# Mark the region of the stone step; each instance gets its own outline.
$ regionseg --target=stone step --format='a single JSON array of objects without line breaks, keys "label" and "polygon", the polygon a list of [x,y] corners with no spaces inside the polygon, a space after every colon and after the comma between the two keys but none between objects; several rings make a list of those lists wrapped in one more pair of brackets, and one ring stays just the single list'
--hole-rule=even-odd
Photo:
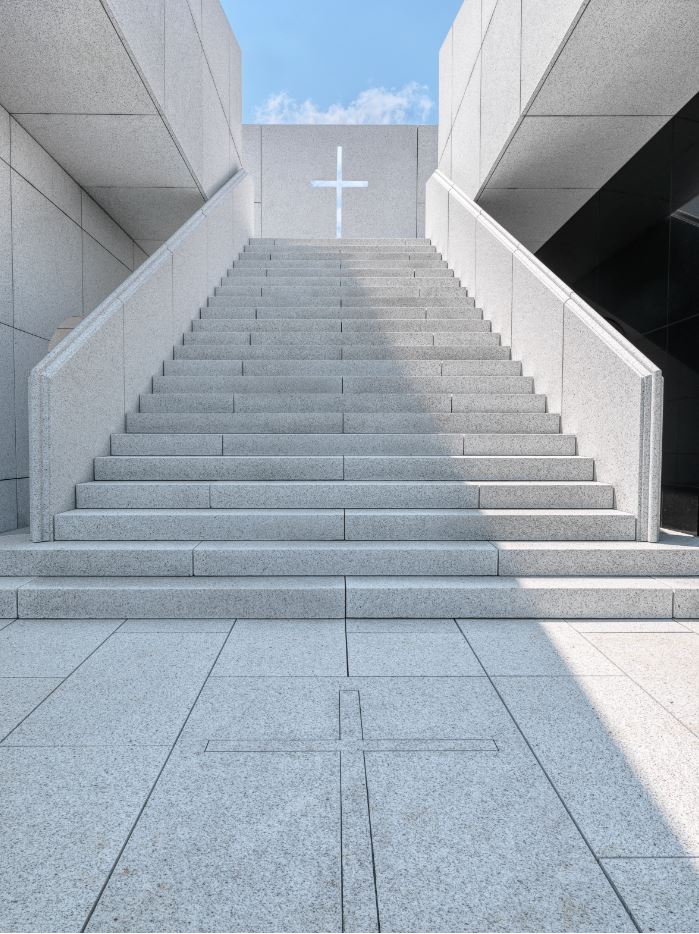
[{"label": "stone step", "polygon": [[363,306],[342,304],[294,305],[287,306],[277,305],[259,306],[235,305],[219,297],[200,309],[200,320],[276,320],[291,321],[297,319],[318,321],[329,319],[340,320],[344,323],[352,321],[398,321],[419,319],[429,322],[460,322],[483,320],[483,311],[472,303],[465,302],[450,306],[433,306],[425,304],[401,305],[369,305]]},{"label": "stone step", "polygon": [[320,574],[326,575],[370,574],[411,575],[437,572],[441,575],[497,575],[497,551],[491,544],[483,542],[322,542],[203,542],[193,550],[194,574],[204,576],[226,576],[251,574],[290,575]]},{"label": "stone step", "polygon": [[104,510],[78,509],[58,514],[54,518],[55,540],[146,540],[151,541],[174,540],[344,540],[344,510],[318,509],[132,509],[112,509]]},{"label": "stone step", "polygon": [[299,332],[295,331],[285,334],[278,330],[263,331],[219,330],[197,329],[183,334],[183,344],[230,346],[297,347],[313,347],[333,349],[339,347],[370,344],[390,349],[405,346],[432,346],[437,345],[462,346],[500,345],[500,335],[482,328],[477,330],[445,329],[404,330],[399,329],[371,331],[367,329],[331,332],[324,328],[317,332],[312,329]]},{"label": "stone step", "polygon": [[274,333],[279,331],[288,332],[307,331],[314,336],[320,332],[345,333],[359,332],[372,335],[388,332],[394,333],[447,331],[455,333],[491,331],[491,323],[480,318],[448,319],[427,319],[423,316],[416,318],[404,318],[344,319],[339,317],[327,318],[218,318],[208,317],[193,320],[192,325],[193,332],[269,332]]},{"label": "stone step", "polygon": [[343,480],[343,458],[339,456],[260,456],[170,455],[138,456],[123,455],[96,457],[94,463],[94,480],[316,480]]},{"label": "stone step", "polygon": [[263,360],[352,359],[365,360],[374,359],[401,360],[418,359],[423,360],[510,359],[510,348],[497,345],[488,345],[472,343],[453,346],[449,345],[419,346],[407,344],[386,344],[378,347],[376,343],[356,343],[331,345],[327,342],[280,342],[254,345],[204,344],[191,344],[174,346],[174,359],[179,360]]},{"label": "stone step", "polygon": [[344,458],[344,480],[461,480],[496,481],[564,481],[593,480],[593,459],[574,456],[528,456],[520,455],[479,456],[361,456]]},{"label": "stone step", "polygon": [[164,360],[163,375],[192,376],[238,376],[242,375],[259,376],[381,377],[426,377],[445,376],[466,377],[489,376],[520,376],[522,369],[521,362],[510,360],[463,360],[459,361],[379,360],[366,361],[345,359],[328,361],[313,360],[303,361],[228,360],[224,361],[188,360]]},{"label": "stone step", "polygon": [[388,237],[380,238],[292,238],[286,237],[282,238],[256,237],[250,239],[245,248],[255,246],[265,247],[278,245],[305,246],[319,247],[330,245],[340,248],[347,245],[351,246],[358,245],[371,247],[389,245],[431,247],[431,240],[425,237],[421,238]]},{"label": "stone step", "polygon": [[611,510],[580,510],[395,509],[329,509],[325,508],[261,509],[217,508],[181,509],[77,509],[55,515],[54,538],[59,541],[124,540],[143,541],[210,540],[339,540],[372,541],[401,540],[411,541],[430,540],[484,541],[497,540],[547,541],[604,540],[634,540],[635,520],[633,516]]},{"label": "stone step", "polygon": [[442,455],[574,455],[576,451],[576,436],[559,434],[482,434],[437,433],[421,434],[399,433],[303,433],[289,434],[269,432],[243,433],[140,433],[112,434],[111,455],[196,455],[205,456],[222,455],[349,455],[353,456],[372,455]]},{"label": "stone step", "polygon": [[351,260],[289,260],[283,261],[251,257],[247,254],[234,262],[224,278],[230,278],[240,274],[248,274],[269,275],[306,273],[312,275],[333,275],[338,276],[347,275],[422,276],[426,274],[441,276],[454,276],[453,271],[449,268],[444,260],[434,259],[430,256],[422,260],[395,259],[391,260],[373,257]]},{"label": "stone step", "polygon": [[636,525],[634,516],[611,510],[570,510],[559,509],[519,510],[497,509],[414,509],[349,509],[345,511],[344,538],[348,540],[529,540],[533,541],[614,540],[634,540]]},{"label": "stone step", "polygon": [[588,458],[560,455],[550,456],[518,455],[477,456],[421,455],[413,456],[391,455],[376,456],[366,455],[222,455],[116,455],[96,457],[94,464],[94,479],[100,481],[125,481],[308,480],[388,480],[512,481],[593,481],[593,461]]},{"label": "stone step", "polygon": [[461,282],[452,275],[433,275],[431,270],[426,270],[424,275],[387,275],[348,273],[337,275],[326,273],[314,274],[308,269],[294,271],[290,276],[289,271],[269,274],[243,270],[233,273],[222,279],[222,283],[216,290],[216,294],[238,293],[241,288],[260,289],[262,295],[271,288],[276,289],[288,288],[305,290],[318,288],[329,291],[357,289],[362,291],[366,288],[396,290],[430,288],[440,290],[444,289],[449,290],[461,288]]},{"label": "stone step", "polygon": [[674,613],[682,618],[696,605],[697,582],[671,579],[672,583],[654,579],[569,577],[562,578],[471,576],[347,576],[163,577],[81,578],[77,577],[5,578],[8,610],[13,603],[20,618],[268,618],[272,619],[375,618],[531,618],[670,619]]},{"label": "stone step", "polygon": [[504,542],[500,544],[500,574],[508,576],[616,576],[699,577],[699,548],[696,540],[675,534],[662,533],[658,543],[636,542],[623,543],[573,542]]},{"label": "stone step", "polygon": [[221,305],[226,307],[263,308],[324,306],[325,307],[370,308],[393,307],[446,308],[474,307],[474,298],[469,297],[463,289],[459,290],[455,289],[443,294],[432,294],[428,288],[419,294],[416,286],[415,290],[358,289],[329,293],[310,292],[306,290],[286,288],[253,294],[227,292],[211,296],[208,302],[208,306]]},{"label": "stone step", "polygon": [[480,508],[513,509],[532,508],[609,509],[613,507],[613,487],[599,483],[505,483],[393,481],[261,481],[213,482],[92,482],[79,483],[76,488],[76,505],[78,509],[174,509],[236,508],[241,509],[286,508],[411,508],[417,504],[426,509]]},{"label": "stone step", "polygon": [[[385,433],[413,434],[448,433],[479,434],[557,434],[560,428],[560,416],[553,413],[449,412],[384,412],[380,414],[359,412],[316,412],[179,412],[173,413],[139,412],[127,414],[126,427],[128,432],[203,433],[336,433],[380,434]],[[158,399],[162,397],[156,395],[147,398]]]},{"label": "stone step", "polygon": [[242,279],[253,279],[258,280],[282,278],[292,280],[296,278],[315,280],[333,279],[339,282],[345,279],[390,279],[402,282],[406,279],[415,278],[426,279],[454,278],[454,272],[446,266],[427,266],[419,267],[407,265],[399,267],[383,266],[342,265],[326,266],[306,263],[295,267],[284,264],[274,264],[270,262],[264,266],[253,266],[246,264],[232,268],[222,280],[222,284],[234,284]]},{"label": "stone step", "polygon": [[467,395],[533,395],[533,379],[525,377],[385,377],[318,377],[270,376],[266,377],[246,376],[203,376],[154,376],[153,381],[153,393],[312,393],[339,393],[350,394],[383,393],[387,394],[408,393]]},{"label": "stone step", "polygon": [[140,411],[154,413],[229,413],[262,412],[266,413],[297,412],[368,412],[372,413],[411,412],[544,413],[546,408],[546,397],[538,395],[521,393],[496,395],[481,393],[466,395],[415,393],[302,393],[286,391],[266,393],[220,393],[208,392],[143,394],[140,398]]},{"label": "stone step", "polygon": [[285,298],[300,302],[305,297],[318,298],[324,301],[363,298],[368,301],[373,297],[391,299],[400,305],[400,298],[407,298],[441,298],[451,304],[459,304],[466,296],[466,292],[457,280],[440,278],[432,280],[414,280],[416,284],[406,280],[402,286],[395,280],[388,280],[383,283],[375,280],[343,280],[337,283],[320,283],[316,280],[265,280],[262,285],[250,284],[223,285],[215,288],[215,295],[237,299],[237,304],[244,304],[240,300],[254,298],[257,305],[257,298],[268,298],[282,304]]},{"label": "stone step", "polygon": [[343,577],[288,577],[172,578],[123,577],[119,578],[88,578],[70,577],[38,578],[14,589],[17,612],[21,618],[81,618],[94,619],[119,617],[128,618],[309,618],[344,618],[345,581]]},{"label": "stone step", "polygon": [[22,573],[33,576],[80,576],[121,577],[125,576],[186,577],[193,573],[193,549],[199,542],[93,541],[83,542],[77,541],[33,543],[26,532],[0,536],[0,576]]},{"label": "stone step", "polygon": [[467,577],[463,578],[442,576],[402,577],[347,577],[347,617],[368,618],[499,618],[581,618],[622,619],[671,618],[673,613],[673,589],[660,580],[641,578],[560,577],[556,578],[526,577]]}]

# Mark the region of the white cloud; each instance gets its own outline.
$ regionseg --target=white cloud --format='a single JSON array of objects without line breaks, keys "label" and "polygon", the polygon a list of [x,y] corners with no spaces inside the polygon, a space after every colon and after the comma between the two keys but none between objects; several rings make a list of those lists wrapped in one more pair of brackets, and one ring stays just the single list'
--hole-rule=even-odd
[{"label": "white cloud", "polygon": [[284,91],[270,95],[266,101],[255,109],[255,122],[266,124],[391,124],[424,123],[434,105],[428,93],[428,88],[414,81],[396,89],[378,87],[366,89],[347,105],[336,103],[321,111],[311,99],[300,102]]}]

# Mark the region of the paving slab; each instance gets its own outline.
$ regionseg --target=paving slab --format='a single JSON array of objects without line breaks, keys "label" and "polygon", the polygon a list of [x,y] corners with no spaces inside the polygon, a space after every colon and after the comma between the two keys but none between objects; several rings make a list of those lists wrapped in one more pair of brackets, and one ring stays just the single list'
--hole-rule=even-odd
[{"label": "paving slab", "polygon": [[685,858],[665,859],[611,859],[603,861],[604,866],[643,931],[683,932],[699,930],[699,858]]},{"label": "paving slab", "polygon": [[458,632],[436,632],[427,629],[417,632],[347,632],[347,645],[349,675],[356,676],[484,676],[483,670],[472,651]]},{"label": "paving slab", "polygon": [[343,676],[346,672],[346,649],[344,621],[336,619],[314,620],[273,620],[252,619],[237,621],[212,672],[212,676]]},{"label": "paving slab", "polygon": [[396,619],[375,619],[347,618],[346,623],[346,629],[348,633],[446,633],[454,634],[457,630],[455,619],[418,619],[414,618]]},{"label": "paving slab", "polygon": [[620,633],[587,633],[587,639],[615,664],[695,733],[699,733],[699,695],[697,691],[699,684],[699,637],[694,632],[682,632],[626,634]]},{"label": "paving slab", "polygon": [[686,620],[681,622],[670,619],[631,619],[574,619],[568,620],[569,626],[581,633],[592,633],[617,632],[621,633],[682,632],[691,631],[691,626]]},{"label": "paving slab", "polygon": [[673,857],[699,852],[699,826],[696,821],[699,799],[696,776],[699,765],[699,739],[628,678],[495,677],[495,685],[598,857]]},{"label": "paving slab", "polygon": [[184,748],[202,750],[212,741],[267,741],[282,737],[290,740],[313,741],[337,739],[338,726],[338,702],[337,689],[332,679],[307,677],[284,678],[244,677],[212,677],[207,682],[182,732],[178,745]]},{"label": "paving slab", "polygon": [[4,853],[12,859],[0,859],[0,914],[4,931],[80,931],[168,753],[166,747],[132,748],[0,748],[0,753],[0,780],[3,790],[0,806]]},{"label": "paving slab", "polygon": [[163,633],[114,635],[68,679],[6,740],[5,744],[25,746],[70,746],[171,744],[175,739],[225,639],[225,634]]},{"label": "paving slab", "polygon": [[173,755],[135,830],[87,928],[92,931],[340,931],[342,919],[338,756],[332,753],[276,754],[208,752],[196,755]]},{"label": "paving slab", "polygon": [[14,622],[0,632],[0,677],[42,677],[63,678],[71,674],[73,670],[122,624],[122,619],[79,620],[67,619],[21,619]]},{"label": "paving slab", "polygon": [[0,740],[4,737],[61,683],[61,678],[37,677],[0,677]]},{"label": "paving slab", "polygon": [[129,619],[124,622],[120,629],[121,634],[138,633],[153,633],[160,632],[168,634],[177,633],[229,633],[235,621],[231,619],[188,619],[159,618],[155,619]]},{"label": "paving slab", "polygon": [[550,676],[573,677],[577,675],[599,675],[622,676],[621,670],[565,622],[547,622],[539,620],[464,620],[457,621],[468,643],[486,672],[491,675],[528,676]]}]

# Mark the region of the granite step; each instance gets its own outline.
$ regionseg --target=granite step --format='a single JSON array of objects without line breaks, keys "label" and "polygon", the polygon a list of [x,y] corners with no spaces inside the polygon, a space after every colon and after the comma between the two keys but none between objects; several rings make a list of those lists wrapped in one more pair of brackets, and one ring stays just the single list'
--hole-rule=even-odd
[{"label": "granite step", "polygon": [[222,412],[231,413],[259,412],[263,413],[300,412],[457,412],[486,413],[544,413],[546,406],[546,397],[532,394],[504,394],[498,395],[481,393],[470,395],[438,393],[372,393],[288,392],[250,392],[234,393],[198,392],[183,393],[163,392],[140,395],[140,412],[163,413]]},{"label": "granite step", "polygon": [[697,584],[644,578],[563,578],[472,576],[301,576],[190,577],[176,578],[121,577],[115,578],[44,577],[26,580],[10,578],[4,589],[8,611],[22,618],[305,618],[310,619],[345,618],[531,618],[669,619],[673,617],[684,618],[697,607]]},{"label": "granite step", "polygon": [[[558,434],[560,430],[560,417],[553,413],[533,412],[461,412],[455,413],[434,411],[427,414],[413,411],[375,413],[354,411],[268,412],[177,412],[136,412],[127,414],[126,425],[128,432],[203,433],[282,433],[421,434],[444,433],[471,434]],[[154,399],[167,398],[154,395],[148,398]]]},{"label": "granite step", "polygon": [[113,435],[110,454],[115,455],[246,455],[430,455],[437,456],[464,455],[574,455],[576,451],[576,436],[557,434],[490,434],[486,433],[466,435],[455,432],[417,434],[403,433],[289,433],[261,432],[224,434],[225,433],[137,432]]},{"label": "granite step", "polygon": [[469,541],[510,540],[531,541],[634,540],[635,518],[613,510],[397,509],[272,509],[209,508],[201,509],[76,509],[55,515],[54,532],[56,541],[125,540],[139,541],[214,540],[270,540],[427,541],[444,540]]},{"label": "granite step", "polygon": [[76,505],[78,509],[177,509],[234,508],[238,509],[287,508],[412,508],[418,503],[422,509],[487,508],[544,508],[589,509],[611,509],[613,505],[613,487],[596,482],[560,483],[492,483],[440,481],[279,481],[189,482],[167,481],[142,482],[136,481],[108,482],[90,481],[76,486]]},{"label": "granite step", "polygon": [[483,320],[483,311],[473,303],[463,302],[456,305],[433,305],[423,302],[408,304],[378,304],[356,305],[319,303],[315,305],[292,305],[232,304],[230,300],[220,298],[210,300],[208,305],[200,308],[200,317],[193,320],[281,320],[288,321],[296,319],[313,320],[337,319],[343,322],[356,321],[413,320],[418,319],[436,322]]},{"label": "granite step", "polygon": [[235,377],[201,375],[197,376],[154,376],[153,381],[153,393],[160,393],[315,393],[319,394],[336,393],[352,394],[383,393],[389,395],[399,393],[449,394],[454,396],[493,395],[533,395],[533,379],[526,377],[368,377],[241,376]]},{"label": "granite step", "polygon": [[407,480],[491,481],[572,482],[593,480],[593,461],[587,458],[572,456],[525,456],[521,455],[469,456],[420,455],[412,456],[353,456],[309,455],[300,456],[250,455],[173,455],[134,456],[119,455],[96,457],[94,465],[94,479],[102,481],[136,480],[141,481],[168,480],[180,481],[253,480]]},{"label": "granite step", "polygon": [[444,331],[452,333],[491,331],[491,323],[480,318],[448,319],[427,318],[423,317],[401,318],[345,319],[341,317],[317,318],[222,318],[206,317],[192,321],[193,332],[303,332],[307,331],[309,335],[327,332],[333,333],[360,332],[373,335],[388,332],[403,332]]},{"label": "granite step", "polygon": [[183,334],[183,344],[231,346],[247,345],[270,347],[281,347],[288,346],[333,348],[366,344],[370,341],[373,346],[397,347],[408,346],[460,345],[475,346],[501,344],[500,335],[487,330],[436,329],[410,330],[406,329],[343,331],[332,332],[322,327],[317,334],[313,329],[306,331],[293,331],[285,335],[278,330],[221,330],[197,329]]},{"label": "granite step", "polygon": [[174,360],[330,360],[335,359],[376,360],[435,360],[440,361],[477,359],[482,360],[510,360],[510,348],[497,345],[474,344],[421,346],[407,344],[378,346],[374,343],[351,343],[332,346],[327,343],[313,342],[296,343],[290,341],[255,345],[199,344],[176,345],[173,350]]}]

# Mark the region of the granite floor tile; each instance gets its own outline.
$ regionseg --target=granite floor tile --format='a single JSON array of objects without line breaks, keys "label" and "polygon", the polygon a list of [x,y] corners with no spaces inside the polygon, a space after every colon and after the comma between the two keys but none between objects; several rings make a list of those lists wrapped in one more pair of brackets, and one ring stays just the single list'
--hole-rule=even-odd
[{"label": "granite floor tile", "polygon": [[527,676],[560,676],[569,677],[581,675],[622,675],[621,671],[581,635],[564,622],[548,622],[532,620],[458,620],[459,626],[481,664],[490,675]]},{"label": "granite floor tile", "polygon": [[348,667],[350,676],[484,676],[483,669],[460,633],[419,631],[415,632],[347,632]]},{"label": "granite floor tile", "polygon": [[699,765],[699,739],[628,678],[550,678],[496,677],[494,681],[507,705],[598,857],[678,856],[699,853],[699,788],[695,780]]},{"label": "granite floor tile", "polygon": [[681,624],[685,626],[692,631],[699,634],[699,620],[692,620],[688,619],[686,620],[682,619]]},{"label": "granite floor tile", "polygon": [[167,748],[13,748],[1,747],[0,752],[0,820],[3,856],[0,860],[0,921],[3,931],[79,931],[85,921],[167,754]]},{"label": "granite floor tile", "polygon": [[213,676],[343,676],[347,670],[344,620],[274,620],[250,619],[237,621],[213,671]]},{"label": "granite floor tile", "polygon": [[228,633],[235,620],[219,619],[127,619],[120,628],[120,634],[141,633],[162,633],[170,635],[176,633]]},{"label": "granite floor tile", "polygon": [[493,753],[367,753],[367,774],[381,931],[631,931],[635,928],[595,860],[533,758],[502,751]]},{"label": "granite floor tile", "polygon": [[0,676],[15,677],[65,677],[122,624],[123,620],[41,620],[19,619],[0,632]]},{"label": "granite floor tile", "polygon": [[622,619],[614,620],[592,619],[586,620],[571,619],[567,621],[572,628],[581,633],[604,633],[608,632],[631,633],[674,632],[686,632],[691,628],[688,621],[677,621],[669,619],[650,619],[646,620]]},{"label": "granite floor tile", "polygon": [[692,632],[674,633],[656,634],[588,634],[588,639],[612,661],[690,729],[699,734],[699,637]]},{"label": "granite floor tile", "polygon": [[244,741],[270,741],[282,738],[286,740],[335,740],[338,735],[338,687],[334,678],[313,678],[211,677],[207,682],[183,730],[179,745],[188,748],[204,748],[209,740]]},{"label": "granite floor tile", "polygon": [[699,858],[675,858],[671,859],[612,859],[604,861],[604,865],[636,920],[642,931],[686,932],[699,930]]},{"label": "granite floor tile", "polygon": [[207,752],[198,754],[173,754],[87,927],[93,931],[339,931],[342,924],[339,789],[339,756],[335,753],[288,754]]},{"label": "granite floor tile", "polygon": [[14,745],[36,745],[70,746],[77,745],[171,744],[175,739],[225,639],[225,634],[208,634],[181,633],[171,635],[142,633],[129,635],[115,634],[69,678],[4,742]]},{"label": "granite floor tile", "polygon": [[0,740],[25,717],[49,694],[61,683],[61,679],[52,678],[0,677]]},{"label": "granite floor tile", "polygon": [[346,619],[346,632],[367,633],[449,633],[454,634],[457,630],[455,620],[451,619],[387,619]]}]

